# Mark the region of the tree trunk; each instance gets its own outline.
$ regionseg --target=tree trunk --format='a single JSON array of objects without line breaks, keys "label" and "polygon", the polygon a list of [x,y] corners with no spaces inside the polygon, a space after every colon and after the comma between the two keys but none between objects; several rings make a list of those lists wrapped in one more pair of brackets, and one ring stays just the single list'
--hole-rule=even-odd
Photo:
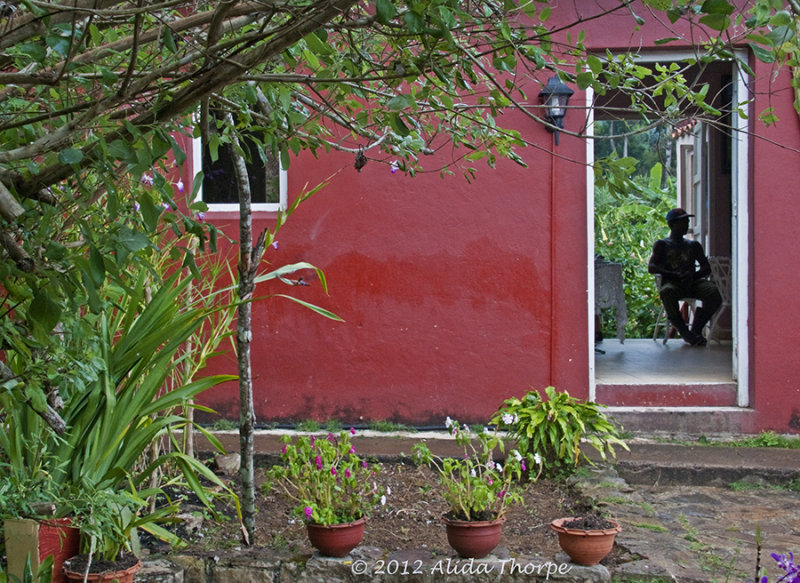
[{"label": "tree trunk", "polygon": [[[255,519],[254,434],[255,417],[253,401],[250,348],[252,336],[251,325],[251,300],[255,286],[254,281],[263,246],[263,236],[254,247],[252,233],[251,194],[245,160],[240,152],[238,141],[234,132],[231,149],[240,205],[240,257],[238,269],[239,275],[239,305],[237,313],[237,332],[236,336],[240,402],[240,419],[239,423],[241,464],[240,473],[242,486],[241,497],[244,542],[249,545],[254,542]],[[226,114],[226,122],[233,126],[235,122],[230,114]]]}]

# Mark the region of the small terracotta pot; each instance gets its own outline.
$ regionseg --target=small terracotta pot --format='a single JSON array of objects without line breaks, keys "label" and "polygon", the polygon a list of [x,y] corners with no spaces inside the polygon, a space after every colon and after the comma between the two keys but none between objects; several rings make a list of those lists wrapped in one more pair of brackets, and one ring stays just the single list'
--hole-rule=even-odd
[{"label": "small terracotta pot", "polygon": [[[86,579],[87,582],[96,583],[133,583],[135,574],[141,569],[142,565],[139,560],[133,565],[124,570],[114,571],[106,571],[99,573],[89,573]],[[70,571],[68,561],[64,568],[64,573],[67,582],[84,582],[84,573],[80,572]]]},{"label": "small terracotta pot", "polygon": [[615,526],[611,529],[597,530],[585,530],[566,528],[561,525],[575,519],[571,517],[555,519],[551,524],[551,528],[558,533],[559,545],[570,557],[574,563],[585,566],[595,565],[608,555],[613,547],[616,534],[623,529],[617,521],[607,520]]},{"label": "small terracotta pot", "polygon": [[446,526],[448,541],[451,547],[463,558],[483,558],[492,552],[499,544],[502,533],[502,526],[506,519],[502,517],[491,521],[469,521],[455,520],[444,517],[442,519]]},{"label": "small terracotta pot", "polygon": [[331,557],[343,557],[349,554],[362,540],[367,518],[363,517],[353,522],[326,526],[313,523],[307,523],[307,532],[310,543],[323,555]]}]

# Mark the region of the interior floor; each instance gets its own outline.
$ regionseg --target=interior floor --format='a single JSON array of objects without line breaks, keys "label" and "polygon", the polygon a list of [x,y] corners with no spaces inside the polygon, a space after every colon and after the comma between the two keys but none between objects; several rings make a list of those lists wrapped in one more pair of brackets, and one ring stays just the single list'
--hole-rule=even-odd
[{"label": "interior floor", "polygon": [[616,339],[606,339],[595,345],[595,379],[597,384],[624,384],[639,385],[680,382],[685,383],[710,384],[735,382],[733,375],[732,346],[730,342],[710,342],[706,347],[693,347],[676,338],[668,341],[665,346],[662,342],[649,339],[626,339],[623,344]]}]

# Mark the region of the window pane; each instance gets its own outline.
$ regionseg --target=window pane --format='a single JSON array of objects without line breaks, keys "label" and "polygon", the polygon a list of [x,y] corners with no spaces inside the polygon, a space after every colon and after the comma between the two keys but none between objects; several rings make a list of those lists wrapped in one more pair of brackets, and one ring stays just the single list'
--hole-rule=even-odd
[{"label": "window pane", "polygon": [[[204,177],[202,190],[204,202],[208,204],[223,203],[238,203],[238,198],[231,146],[227,144],[221,144],[218,150],[218,159],[212,163],[209,147],[203,147],[203,167]],[[280,203],[280,190],[279,163],[274,157],[265,153],[267,160],[264,164],[257,143],[245,134],[244,144],[248,154],[247,168],[253,203]]]}]

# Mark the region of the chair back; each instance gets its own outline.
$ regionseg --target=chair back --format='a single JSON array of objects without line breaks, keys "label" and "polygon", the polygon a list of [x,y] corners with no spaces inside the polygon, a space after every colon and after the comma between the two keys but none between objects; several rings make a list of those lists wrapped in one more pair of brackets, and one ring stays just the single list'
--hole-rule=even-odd
[{"label": "chair back", "polygon": [[711,269],[711,277],[718,289],[725,305],[730,305],[731,297],[731,261],[729,257],[719,256],[712,256],[708,258]]}]

